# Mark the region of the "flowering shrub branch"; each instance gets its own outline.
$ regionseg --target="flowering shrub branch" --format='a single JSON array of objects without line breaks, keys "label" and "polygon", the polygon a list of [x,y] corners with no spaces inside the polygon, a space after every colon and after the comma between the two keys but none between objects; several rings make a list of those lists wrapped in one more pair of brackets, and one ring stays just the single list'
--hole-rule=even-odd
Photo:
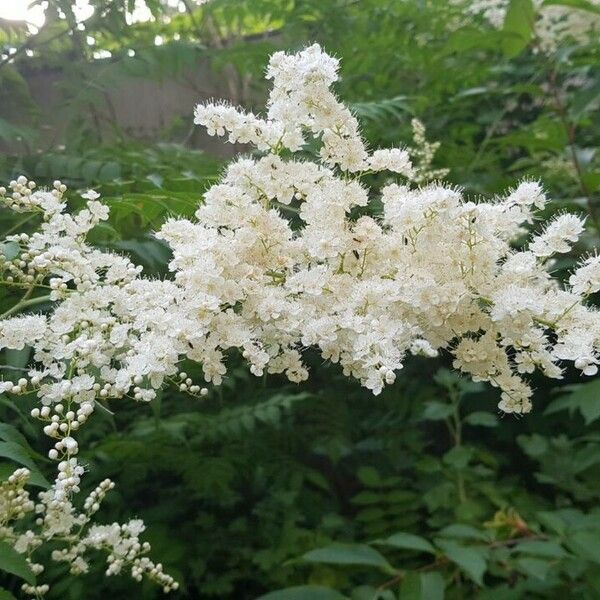
[{"label": "flowering shrub branch", "polygon": [[[263,155],[235,160],[206,195],[193,220],[171,218],[156,234],[172,247],[171,280],[148,279],[125,257],[99,250],[85,241],[89,230],[108,217],[108,210],[91,191],[83,195],[87,206],[76,214],[66,213],[65,186],[57,181],[53,190],[39,190],[22,176],[0,192],[7,207],[41,215],[39,232],[8,236],[0,266],[1,284],[23,290],[23,297],[0,321],[0,348],[33,347],[33,363],[25,378],[0,383],[0,390],[17,395],[36,392],[41,406],[31,411],[53,443],[48,456],[58,462],[58,476],[35,508],[24,489],[28,475],[21,469],[0,492],[0,536],[30,556],[43,541],[60,538],[67,545],[52,558],[70,563],[72,572],[85,572],[87,548],[104,548],[108,551],[109,576],[129,567],[134,578],[147,574],[169,591],[178,585],[143,555],[149,548],[137,540],[143,526],[137,520],[125,525],[91,526],[89,520],[112,483],[104,481],[85,502],[82,514],[71,504],[85,470],[78,460],[77,432],[104,399],[150,401],[165,383],[177,382],[180,390],[201,397],[207,391],[179,370],[183,358],[200,363],[206,383],[220,384],[226,372],[225,352],[238,348],[253,374],[282,373],[296,383],[310,376],[302,352],[313,347],[375,394],[393,383],[408,354],[452,353],[455,367],[477,381],[488,381],[501,391],[500,409],[514,414],[530,411],[532,390],[523,376],[537,369],[549,377],[561,378],[563,361],[570,361],[587,376],[599,370],[600,322],[597,311],[585,305],[586,298],[600,289],[600,256],[587,257],[564,287],[549,274],[554,254],[568,252],[585,227],[582,218],[561,214],[532,236],[523,250],[515,251],[510,243],[525,233],[547,201],[539,183],[525,181],[503,197],[488,202],[467,200],[460,190],[432,181],[446,173],[430,169],[436,145],[427,143],[422,125],[413,124],[417,149],[369,150],[360,134],[358,121],[330,90],[337,78],[338,62],[315,45],[296,54],[274,53],[266,74],[274,82],[264,118],[220,103],[197,106],[194,119],[211,134],[254,145]],[[364,184],[364,174],[387,171],[396,177],[377,192]],[[35,509],[39,531],[17,532],[17,523]],[[309,161],[301,153],[310,140],[319,144],[319,160]],[[55,302],[49,314],[22,313],[43,301]],[[296,227],[282,212],[294,207],[302,226]],[[381,213],[363,214],[375,199],[382,201]],[[25,591],[40,596],[46,588],[38,585]],[[33,297],[39,288],[48,295]]]}]

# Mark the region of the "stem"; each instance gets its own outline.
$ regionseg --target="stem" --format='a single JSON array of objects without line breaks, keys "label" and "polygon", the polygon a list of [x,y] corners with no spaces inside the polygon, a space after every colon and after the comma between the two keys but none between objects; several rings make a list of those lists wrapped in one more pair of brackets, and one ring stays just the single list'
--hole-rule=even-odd
[{"label": "stem", "polygon": [[[451,424],[449,427],[453,434],[454,442],[454,447],[458,448],[462,446],[462,423],[460,413],[460,396],[454,388],[450,392],[450,397],[453,407],[453,413],[451,417]],[[464,477],[461,471],[457,471],[457,491],[460,502],[462,503],[466,502],[468,498],[467,496]]]},{"label": "stem", "polygon": [[30,307],[38,305],[51,300],[50,295],[42,296],[37,297],[28,299],[28,297],[34,288],[30,288],[30,291],[16,304],[0,315],[0,320],[10,316],[15,313]]},{"label": "stem", "polygon": [[15,224],[5,232],[4,231],[4,236],[5,238],[10,235],[15,231],[19,229],[30,220],[37,215],[34,213],[30,214],[26,217]]}]

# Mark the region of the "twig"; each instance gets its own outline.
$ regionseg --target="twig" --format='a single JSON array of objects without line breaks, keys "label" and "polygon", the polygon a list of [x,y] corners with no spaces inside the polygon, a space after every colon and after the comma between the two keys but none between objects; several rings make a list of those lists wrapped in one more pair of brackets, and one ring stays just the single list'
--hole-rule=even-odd
[{"label": "twig", "polygon": [[36,298],[27,299],[31,293],[34,288],[32,287],[24,297],[16,304],[0,315],[0,320],[10,316],[15,313],[27,308],[38,305],[51,300],[50,295],[36,297]]}]

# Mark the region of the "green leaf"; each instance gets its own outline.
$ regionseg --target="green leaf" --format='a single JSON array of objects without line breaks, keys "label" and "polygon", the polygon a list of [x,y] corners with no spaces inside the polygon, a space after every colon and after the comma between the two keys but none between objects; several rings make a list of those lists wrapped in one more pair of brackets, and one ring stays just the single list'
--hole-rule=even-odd
[{"label": "green leaf", "polygon": [[25,448],[30,449],[29,444],[27,440],[19,430],[15,427],[11,425],[4,423],[0,423],[0,439],[9,442],[13,442]]},{"label": "green leaf", "polygon": [[459,523],[454,523],[442,529],[439,534],[445,537],[452,538],[470,539],[486,541],[488,540],[488,536],[483,532],[476,528],[470,525]]},{"label": "green leaf", "polygon": [[561,518],[561,515],[556,512],[540,511],[536,515],[539,520],[546,528],[550,529],[555,532],[559,535],[562,536],[566,534],[567,526],[563,518]]},{"label": "green leaf", "polygon": [[[28,481],[28,485],[40,487],[46,489],[50,488],[50,483],[37,468],[33,468],[29,467],[30,472],[30,476]],[[6,480],[15,470],[15,465],[12,463],[5,462],[0,462],[0,480]]]},{"label": "green leaf", "polygon": [[494,414],[480,411],[469,414],[465,419],[465,422],[473,426],[494,427],[498,426],[498,419]]},{"label": "green leaf", "polygon": [[455,446],[444,455],[443,458],[444,463],[458,470],[464,469],[473,457],[474,453],[474,449],[463,446]]},{"label": "green leaf", "polygon": [[421,600],[422,598],[421,582],[419,574],[414,572],[407,572],[403,578],[400,587],[400,597],[403,600]]},{"label": "green leaf", "polygon": [[306,553],[301,558],[306,561],[327,564],[366,566],[375,567],[389,573],[395,573],[395,571],[384,556],[376,550],[365,544],[343,544],[339,543],[323,548],[313,550]]},{"label": "green leaf", "polygon": [[586,531],[577,531],[566,540],[567,547],[576,554],[588,560],[598,563],[600,563],[600,536],[596,532]]},{"label": "green leaf", "polygon": [[487,551],[485,548],[479,548],[462,546],[450,541],[439,539],[436,544],[452,562],[456,564],[480,586],[483,586],[483,576],[487,567],[486,559]]},{"label": "green leaf", "polygon": [[36,578],[27,564],[25,555],[19,553],[11,546],[5,542],[0,542],[0,570],[13,574],[23,579],[31,585],[35,585]]},{"label": "green leaf", "polygon": [[528,456],[538,459],[546,454],[549,448],[549,443],[548,439],[538,434],[534,434],[530,435],[521,435],[517,436],[517,441],[519,445]]},{"label": "green leaf", "polygon": [[0,423],[0,440],[3,440],[7,442],[12,442],[20,446],[33,458],[42,461],[46,461],[47,459],[35,451],[30,445],[28,441],[22,433],[15,427],[11,425],[3,423]]},{"label": "green leaf", "polygon": [[449,404],[436,401],[426,402],[422,417],[427,420],[443,420],[447,418],[452,414],[454,410],[453,406]]},{"label": "green leaf", "polygon": [[9,261],[15,258],[20,255],[21,250],[19,244],[12,242],[8,242],[0,244],[0,253]]},{"label": "green leaf", "polygon": [[534,540],[530,541],[525,541],[517,545],[516,550],[521,553],[529,554],[537,556],[542,556],[552,558],[564,558],[569,555],[560,544],[552,541],[545,541]]},{"label": "green leaf", "polygon": [[40,472],[35,463],[25,448],[14,442],[0,442],[0,457],[8,459],[28,468],[31,472],[30,479],[31,484],[46,488],[50,487],[50,484]]},{"label": "green leaf", "polygon": [[351,500],[352,504],[363,505],[369,506],[367,505],[377,504],[381,503],[384,494],[370,491],[363,491],[355,495]]},{"label": "green leaf", "polygon": [[592,193],[600,190],[600,170],[592,170],[583,174],[582,178],[585,185]]},{"label": "green leaf", "polygon": [[344,600],[348,598],[335,590],[321,586],[311,585],[298,586],[274,591],[261,596],[255,600]]},{"label": "green leaf", "polygon": [[545,580],[548,572],[551,566],[551,563],[537,558],[521,558],[516,561],[516,563],[520,570],[526,574],[538,579]]},{"label": "green leaf", "polygon": [[16,600],[15,596],[10,592],[9,591],[4,589],[5,588],[0,588],[0,600]]},{"label": "green leaf", "polygon": [[[586,115],[597,111],[600,99],[600,81],[596,81],[593,85],[582,89],[573,95],[568,107],[569,113],[574,120],[578,120]],[[600,7],[597,8],[600,12]]]},{"label": "green leaf", "polygon": [[421,579],[422,600],[444,600],[445,582],[443,576],[438,572],[431,572],[429,573],[423,573],[420,575]]},{"label": "green leaf", "polygon": [[504,35],[503,42],[503,50],[506,56],[513,57],[519,54],[528,44],[532,38],[533,34],[535,19],[535,13],[532,0],[511,0],[506,14],[502,31]]},{"label": "green leaf", "polygon": [[374,101],[353,103],[348,106],[358,118],[363,121],[367,120],[377,122],[383,122],[387,119],[401,120],[405,119],[405,114],[414,112],[409,105],[406,96],[398,96],[394,98],[387,98]]},{"label": "green leaf", "polygon": [[441,574],[437,572],[423,573],[408,572],[402,580],[400,588],[400,596],[401,600],[444,600],[445,581]]},{"label": "green leaf", "polygon": [[19,350],[13,349],[6,349],[5,352],[6,362],[10,365],[19,369],[22,369],[26,367],[31,353],[31,349],[29,346],[25,346],[25,347]]},{"label": "green leaf", "polygon": [[36,468],[35,464],[24,448],[20,445],[14,442],[0,442],[0,456],[14,461],[29,468]]},{"label": "green leaf", "polygon": [[546,409],[544,414],[550,414],[568,409],[571,414],[574,410],[578,410],[584,418],[586,426],[600,418],[600,379],[595,379],[590,382],[564,387],[571,392],[564,395],[552,402]]},{"label": "green leaf", "polygon": [[374,467],[364,466],[359,468],[357,472],[357,476],[360,481],[367,486],[372,487],[377,487],[381,485],[381,478],[377,470]]},{"label": "green leaf", "polygon": [[411,550],[421,551],[435,554],[436,551],[432,544],[423,537],[408,533],[400,532],[387,537],[389,538],[377,540],[375,543],[382,545]]}]

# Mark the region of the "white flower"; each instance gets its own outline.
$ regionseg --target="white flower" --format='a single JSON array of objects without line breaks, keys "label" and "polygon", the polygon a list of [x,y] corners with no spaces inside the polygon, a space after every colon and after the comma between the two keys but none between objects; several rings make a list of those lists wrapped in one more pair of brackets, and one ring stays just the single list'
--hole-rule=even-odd
[{"label": "white flower", "polygon": [[32,345],[38,340],[44,337],[47,327],[46,317],[39,315],[29,315],[10,318],[0,321],[0,349],[7,348],[17,350],[21,350],[27,345]]},{"label": "white flower", "polygon": [[388,170],[410,177],[414,174],[408,151],[401,149],[395,148],[391,149],[376,150],[368,160],[368,164],[369,168],[375,171]]},{"label": "white flower", "polygon": [[83,198],[91,201],[96,200],[100,197],[100,194],[95,191],[91,189],[83,193],[81,196]]},{"label": "white flower", "polygon": [[569,282],[572,287],[574,293],[584,295],[592,294],[600,291],[600,255],[595,255],[584,260],[571,276]]},{"label": "white flower", "polygon": [[584,221],[575,215],[569,214],[563,214],[557,218],[548,225],[543,233],[533,239],[530,245],[530,249],[536,256],[545,258],[557,253],[561,253],[568,252],[573,244],[584,230]]}]

